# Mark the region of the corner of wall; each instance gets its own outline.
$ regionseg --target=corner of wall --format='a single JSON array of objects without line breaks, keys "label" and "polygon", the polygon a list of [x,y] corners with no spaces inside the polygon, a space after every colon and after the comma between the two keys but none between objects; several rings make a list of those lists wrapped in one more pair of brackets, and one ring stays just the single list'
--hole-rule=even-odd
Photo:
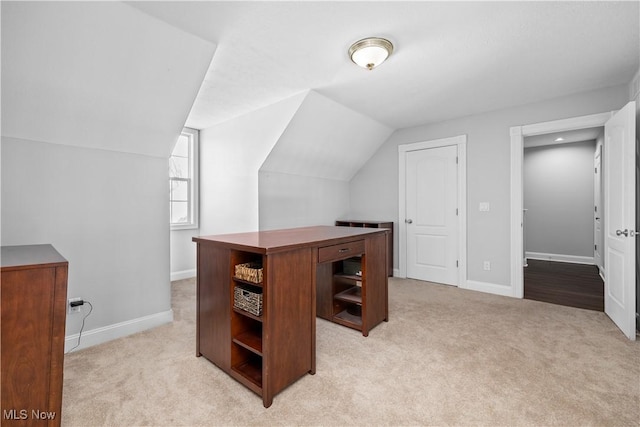
[{"label": "corner of wall", "polygon": [[[638,102],[640,99],[640,67],[629,84],[629,100]],[[636,105],[636,108],[638,108],[638,105]]]}]

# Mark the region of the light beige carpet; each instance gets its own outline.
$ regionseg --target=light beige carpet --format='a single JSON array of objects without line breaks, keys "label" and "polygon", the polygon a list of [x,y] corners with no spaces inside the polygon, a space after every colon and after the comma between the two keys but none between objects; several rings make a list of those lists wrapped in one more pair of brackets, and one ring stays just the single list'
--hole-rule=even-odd
[{"label": "light beige carpet", "polygon": [[364,425],[560,425],[564,426],[605,425],[640,425],[640,342],[629,342],[603,313],[479,293],[412,280],[390,279],[390,322],[378,325],[366,339],[354,330],[317,319],[317,374],[303,377],[275,397],[272,407],[264,409],[260,398],[203,358],[195,358],[195,281],[187,280],[172,283],[175,322],[155,329],[66,355],[62,421],[65,426],[202,425]]}]

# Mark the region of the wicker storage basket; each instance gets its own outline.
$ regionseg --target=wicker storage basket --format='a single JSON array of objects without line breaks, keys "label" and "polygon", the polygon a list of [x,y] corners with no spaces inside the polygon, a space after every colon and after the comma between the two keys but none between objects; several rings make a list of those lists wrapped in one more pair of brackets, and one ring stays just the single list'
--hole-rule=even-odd
[{"label": "wicker storage basket", "polygon": [[240,279],[250,282],[257,283],[261,283],[263,279],[263,273],[262,264],[258,262],[252,262],[248,263],[239,264],[235,266],[235,276]]},{"label": "wicker storage basket", "polygon": [[247,287],[235,286],[234,289],[234,307],[241,309],[257,316],[261,316],[263,301],[262,289],[258,289],[252,290]]}]

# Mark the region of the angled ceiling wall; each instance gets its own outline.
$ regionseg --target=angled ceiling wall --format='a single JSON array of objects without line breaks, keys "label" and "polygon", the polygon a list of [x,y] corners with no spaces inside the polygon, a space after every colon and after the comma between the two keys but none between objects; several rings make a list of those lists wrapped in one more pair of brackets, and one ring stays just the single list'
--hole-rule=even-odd
[{"label": "angled ceiling wall", "polygon": [[130,6],[119,2],[2,2],[2,136],[164,157],[169,156],[176,139],[186,120],[215,51],[215,45],[149,16]]},{"label": "angled ceiling wall", "polygon": [[310,91],[260,168],[260,172],[272,172],[326,179],[349,181],[355,174],[388,138],[394,130],[360,113],[354,111],[314,91]]},{"label": "angled ceiling wall", "polygon": [[[200,234],[218,234],[257,230],[259,225],[259,170],[261,165],[279,139],[306,97],[307,93],[303,92],[272,105],[235,118],[226,122],[201,130],[200,137]],[[187,250],[193,250],[193,244],[190,239],[184,243]]]}]

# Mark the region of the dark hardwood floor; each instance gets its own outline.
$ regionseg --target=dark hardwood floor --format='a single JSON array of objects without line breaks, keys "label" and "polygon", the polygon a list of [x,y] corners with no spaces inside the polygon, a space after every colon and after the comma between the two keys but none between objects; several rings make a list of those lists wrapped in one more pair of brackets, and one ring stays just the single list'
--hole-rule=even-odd
[{"label": "dark hardwood floor", "polygon": [[528,267],[524,267],[524,298],[551,303],[568,306],[599,311],[604,311],[604,284],[598,272],[597,266],[549,261],[534,260],[528,259]]}]

